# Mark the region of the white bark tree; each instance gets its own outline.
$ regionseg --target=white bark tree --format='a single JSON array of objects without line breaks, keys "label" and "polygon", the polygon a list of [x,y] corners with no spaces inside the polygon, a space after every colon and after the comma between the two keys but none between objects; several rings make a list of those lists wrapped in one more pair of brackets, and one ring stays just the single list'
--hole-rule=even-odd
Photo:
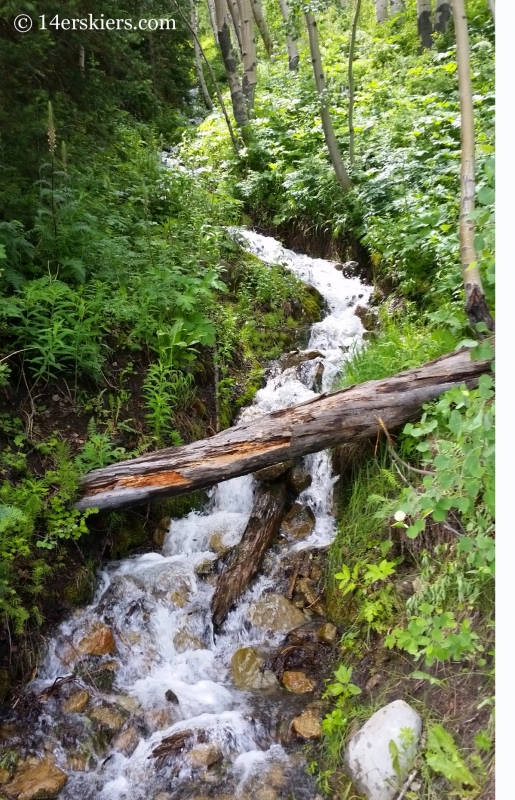
[{"label": "white bark tree", "polygon": [[404,0],[390,0],[390,12],[392,16],[397,13],[399,13],[405,10],[405,5]]},{"label": "white bark tree", "polygon": [[240,56],[242,56],[243,50],[242,30],[242,26],[239,6],[237,0],[227,0],[227,3],[231,18],[231,27],[233,34],[236,38],[238,45]]},{"label": "white bark tree", "polygon": [[198,81],[199,85],[205,105],[209,110],[213,110],[213,104],[210,97],[206,82],[204,77],[201,52],[198,37],[198,18],[195,4],[195,0],[190,0],[190,23],[193,36],[195,61]]},{"label": "white bark tree", "polygon": [[304,12],[305,19],[308,31],[309,43],[315,83],[320,103],[320,109],[322,124],[325,140],[336,176],[343,191],[348,192],[351,188],[351,182],[343,161],[335,134],[327,102],[325,76],[324,76],[319,44],[316,20],[311,12]]},{"label": "white bark tree", "polygon": [[388,17],[388,0],[375,0],[376,19],[379,24],[385,22]]},{"label": "white bark tree", "polygon": [[249,113],[252,111],[254,104],[255,91],[257,82],[257,61],[252,10],[250,0],[238,0],[241,23],[242,35],[242,61],[243,65],[242,88],[247,104],[247,109]]},{"label": "white bark tree", "polygon": [[451,15],[451,8],[450,3],[445,0],[436,0],[436,6],[434,16],[434,31],[436,32],[445,33],[447,29],[449,20]]},{"label": "white bark tree", "polygon": [[349,159],[352,168],[355,162],[354,153],[354,141],[355,135],[353,122],[355,97],[353,64],[354,58],[357,30],[361,8],[361,0],[356,0],[356,6],[351,34],[349,49],[348,77],[349,91],[349,109],[348,116],[349,138]]},{"label": "white bark tree", "polygon": [[495,26],[495,0],[488,0],[488,4],[490,9],[493,20]]},{"label": "white bark tree", "polygon": [[[176,0],[172,1],[182,19],[191,32],[193,37],[197,44],[201,55],[208,69],[215,91],[221,109],[223,114],[235,153],[239,155],[238,143],[219,87],[212,67],[202,47],[196,31],[192,27],[190,23]],[[216,30],[214,30],[215,37],[216,39]]]},{"label": "white bark tree", "polygon": [[475,205],[475,136],[468,27],[464,0],[452,0],[452,7],[457,49],[458,78],[461,116],[461,193],[459,229],[462,272],[465,292],[465,310],[471,324],[485,323],[489,330],[494,330],[494,323],[487,306],[479,270],[474,242],[475,226],[472,216]]},{"label": "white bark tree", "polygon": [[268,56],[270,56],[273,50],[273,40],[265,17],[262,5],[261,0],[251,0],[252,13]]},{"label": "white bark tree", "polygon": [[418,31],[421,42],[422,49],[430,49],[433,43],[432,38],[433,29],[431,15],[431,0],[417,0],[417,23]]},{"label": "white bark tree", "polygon": [[215,42],[218,46],[217,24],[215,4],[214,0],[207,0],[207,5],[209,16],[210,21],[213,32]]},{"label": "white bark tree", "polygon": [[[289,68],[292,72],[298,70],[299,60],[299,54],[296,42],[291,34],[287,33],[286,39],[287,45]],[[289,29],[291,22],[291,12],[287,0],[279,0],[280,9],[286,27]]]},{"label": "white bark tree", "polygon": [[246,103],[238,73],[237,66],[232,47],[229,23],[229,14],[225,0],[214,0],[216,13],[217,39],[222,57],[229,86],[234,116],[236,123],[241,129],[245,129],[249,122]]}]

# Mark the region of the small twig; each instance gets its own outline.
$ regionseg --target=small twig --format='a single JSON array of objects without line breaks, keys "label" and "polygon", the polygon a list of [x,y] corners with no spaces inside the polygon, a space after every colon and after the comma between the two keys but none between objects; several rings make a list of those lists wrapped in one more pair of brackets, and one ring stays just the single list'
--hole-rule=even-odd
[{"label": "small twig", "polygon": [[29,347],[17,350],[0,359],[0,363],[1,363],[6,360],[17,354],[25,352],[30,349],[35,349],[38,347],[36,346],[29,346]]},{"label": "small twig", "polygon": [[441,522],[443,523],[440,523],[445,529],[453,533],[458,537],[463,537],[464,534],[458,531],[447,523],[445,522]]},{"label": "small twig", "polygon": [[405,796],[411,785],[414,780],[417,773],[417,769],[414,769],[410,774],[404,784],[400,792],[394,800],[402,800]]},{"label": "small twig", "polygon": [[393,446],[393,442],[391,437],[381,417],[377,417],[379,423],[385,434],[387,438],[387,445],[390,453],[394,459],[401,465],[408,470],[418,474],[425,475],[434,475],[433,471],[429,471],[416,468],[410,465],[406,462],[402,460],[395,450]]},{"label": "small twig", "polygon": [[[100,693],[98,688],[90,672],[87,667],[82,661],[82,653],[77,649],[73,643],[69,638],[65,636],[64,639],[66,641],[79,657],[82,666],[85,672],[91,681],[92,685],[97,693]],[[61,658],[67,666],[70,666],[69,662]]]},{"label": "small twig", "polygon": [[221,427],[220,424],[220,408],[219,385],[219,374],[218,353],[216,341],[213,348],[214,354],[213,360],[214,366],[214,388],[215,410],[215,429],[217,433],[220,432]]}]

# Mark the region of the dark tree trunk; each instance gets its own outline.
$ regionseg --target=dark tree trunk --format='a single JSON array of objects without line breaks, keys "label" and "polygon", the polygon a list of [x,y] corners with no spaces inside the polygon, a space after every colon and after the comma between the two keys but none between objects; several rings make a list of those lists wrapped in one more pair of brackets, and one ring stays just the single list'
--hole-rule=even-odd
[{"label": "dark tree trunk", "polygon": [[437,0],[434,18],[434,32],[444,33],[446,32],[451,15],[451,6],[449,2],[445,2],[442,0]]},{"label": "dark tree trunk", "polygon": [[279,529],[287,497],[286,485],[283,481],[269,484],[260,484],[250,518],[239,546],[235,550],[230,563],[219,577],[211,605],[215,630],[219,629],[231,609],[236,603],[260,568],[266,551]]},{"label": "dark tree trunk", "polygon": [[433,46],[432,34],[433,32],[431,16],[431,0],[417,0],[417,21],[418,31],[421,43],[422,49],[429,49]]},{"label": "dark tree trunk", "polygon": [[179,447],[173,447],[92,471],[81,479],[81,496],[75,507],[80,509],[95,508],[102,510],[132,506],[194,491],[290,459],[343,443],[377,436],[381,430],[380,418],[388,429],[394,429],[417,417],[423,404],[433,400],[452,387],[465,383],[474,388],[480,375],[490,370],[490,362],[470,360],[470,351],[462,350],[387,379],[371,381],[330,394],[319,396],[305,403],[278,411],[221,432],[210,438]]}]

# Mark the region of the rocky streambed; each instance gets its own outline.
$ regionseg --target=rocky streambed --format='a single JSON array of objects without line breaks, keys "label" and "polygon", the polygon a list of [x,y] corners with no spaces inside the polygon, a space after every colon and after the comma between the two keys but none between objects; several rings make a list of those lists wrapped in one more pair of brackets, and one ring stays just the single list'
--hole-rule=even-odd
[{"label": "rocky streambed", "polygon": [[[315,800],[318,792],[304,764],[303,743],[320,737],[325,705],[319,700],[328,663],[340,632],[326,619],[321,588],[323,552],[335,535],[331,496],[335,479],[327,451],[221,484],[212,490],[207,508],[171,522],[158,551],[114,563],[101,573],[94,602],[63,622],[50,642],[39,672],[0,730],[4,745],[0,759],[0,793],[12,800],[58,797],[64,800],[169,800],[219,798]],[[294,254],[272,239],[244,230],[233,230],[233,236],[267,264],[282,264],[318,290],[327,303],[325,319],[313,326],[306,350],[285,354],[271,369],[267,383],[241,417],[248,419],[307,400],[330,389],[346,358],[362,343],[364,327],[355,310],[366,305],[371,289],[327,261]],[[265,555],[259,573],[217,629],[213,625],[211,607],[217,581],[247,527],[258,485],[284,482],[288,500],[275,539]]]}]

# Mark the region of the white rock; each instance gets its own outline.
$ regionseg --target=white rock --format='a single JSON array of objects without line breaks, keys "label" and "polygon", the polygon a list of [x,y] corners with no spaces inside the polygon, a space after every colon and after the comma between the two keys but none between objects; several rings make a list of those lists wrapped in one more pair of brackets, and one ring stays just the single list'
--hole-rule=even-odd
[{"label": "white rock", "polygon": [[[393,765],[389,744],[393,740],[399,750],[399,758],[403,780],[407,775],[413,764],[422,730],[422,719],[404,700],[396,700],[376,712],[352,738],[346,748],[344,761],[347,772],[361,793],[369,800],[393,800],[400,790],[399,781]],[[412,731],[411,744],[406,742],[405,729]]]}]

